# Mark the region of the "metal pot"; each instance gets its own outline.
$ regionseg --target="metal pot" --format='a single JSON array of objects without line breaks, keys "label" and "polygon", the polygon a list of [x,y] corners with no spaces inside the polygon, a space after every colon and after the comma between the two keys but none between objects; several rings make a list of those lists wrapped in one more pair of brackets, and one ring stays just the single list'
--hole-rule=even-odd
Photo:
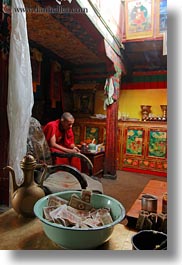
[{"label": "metal pot", "polygon": [[156,196],[149,194],[144,194],[143,196],[142,194],[141,206],[142,210],[149,211],[147,212],[152,212],[156,213],[157,211],[157,202],[158,198]]}]

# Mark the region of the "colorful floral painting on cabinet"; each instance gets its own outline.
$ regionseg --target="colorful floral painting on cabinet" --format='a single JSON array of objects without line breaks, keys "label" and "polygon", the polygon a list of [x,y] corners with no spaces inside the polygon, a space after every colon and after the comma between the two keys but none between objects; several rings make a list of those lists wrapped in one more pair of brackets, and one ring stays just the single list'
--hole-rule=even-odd
[{"label": "colorful floral painting on cabinet", "polygon": [[126,152],[128,154],[135,154],[142,155],[143,151],[143,130],[128,129],[127,133],[127,137]]},{"label": "colorful floral painting on cabinet", "polygon": [[167,132],[150,131],[149,138],[149,151],[148,156],[158,157],[165,158],[166,158],[167,140]]}]

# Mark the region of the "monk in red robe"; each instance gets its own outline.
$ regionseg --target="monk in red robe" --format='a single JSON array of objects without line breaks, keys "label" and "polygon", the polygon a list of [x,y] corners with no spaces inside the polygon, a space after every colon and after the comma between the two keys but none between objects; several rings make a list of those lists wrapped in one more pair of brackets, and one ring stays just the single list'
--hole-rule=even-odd
[{"label": "monk in red robe", "polygon": [[[46,124],[43,130],[47,141],[51,151],[52,152],[76,153],[81,151],[75,146],[74,140],[74,136],[73,132],[72,127],[74,123],[74,118],[69,112],[65,112],[61,117],[61,119],[49,122],[50,123]],[[77,169],[81,171],[81,163],[80,159],[76,157],[70,158],[62,158],[56,157],[54,163],[55,164],[67,164],[77,168]]]}]

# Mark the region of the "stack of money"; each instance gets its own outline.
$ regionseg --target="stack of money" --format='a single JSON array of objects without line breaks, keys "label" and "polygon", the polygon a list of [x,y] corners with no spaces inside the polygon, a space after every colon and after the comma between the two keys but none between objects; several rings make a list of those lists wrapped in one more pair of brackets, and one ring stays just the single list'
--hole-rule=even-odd
[{"label": "stack of money", "polygon": [[81,194],[81,198],[76,194],[72,194],[72,195],[69,201],[54,195],[50,196],[48,200],[48,205],[45,207],[43,209],[44,218],[51,222],[53,222],[65,226],[81,228],[87,229],[91,228],[105,225],[114,222],[111,216],[110,209],[103,208],[97,209],[94,208],[91,203],[91,192],[87,190],[83,190]]}]

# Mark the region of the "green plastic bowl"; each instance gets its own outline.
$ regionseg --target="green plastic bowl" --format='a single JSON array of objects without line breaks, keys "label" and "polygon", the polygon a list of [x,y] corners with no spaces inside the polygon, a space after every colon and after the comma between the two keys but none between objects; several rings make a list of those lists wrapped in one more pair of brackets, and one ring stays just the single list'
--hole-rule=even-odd
[{"label": "green plastic bowl", "polygon": [[[121,203],[115,199],[109,196],[102,194],[94,194],[93,192],[91,199],[92,206],[96,208],[100,208],[107,207],[111,209],[111,214],[114,221],[110,224],[104,226],[93,228],[88,229],[74,228],[61,226],[58,224],[50,222],[43,217],[43,207],[47,206],[48,199],[52,194],[44,197],[37,201],[34,207],[34,213],[39,219],[42,223],[44,231],[48,238],[49,238],[54,242],[62,247],[66,249],[93,249],[101,245],[110,239],[115,225],[122,221],[125,217],[125,209]],[[54,195],[58,196],[67,200],[69,200],[72,194],[82,195],[80,191],[64,191],[62,192],[54,193]]]}]

